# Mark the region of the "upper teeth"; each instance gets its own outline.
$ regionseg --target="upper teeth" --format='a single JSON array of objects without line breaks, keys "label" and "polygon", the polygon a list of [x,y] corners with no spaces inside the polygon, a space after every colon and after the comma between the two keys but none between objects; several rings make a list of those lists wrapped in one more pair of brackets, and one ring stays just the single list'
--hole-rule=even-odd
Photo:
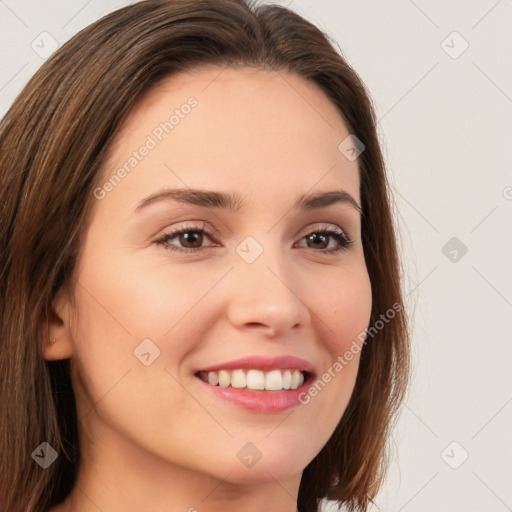
[{"label": "upper teeth", "polygon": [[271,390],[296,389],[304,383],[304,375],[298,370],[281,370],[277,369],[266,372],[254,369],[246,370],[238,369],[233,371],[225,370],[206,372],[200,372],[199,376],[204,381],[212,385],[217,385],[221,387],[245,388],[253,390]]}]

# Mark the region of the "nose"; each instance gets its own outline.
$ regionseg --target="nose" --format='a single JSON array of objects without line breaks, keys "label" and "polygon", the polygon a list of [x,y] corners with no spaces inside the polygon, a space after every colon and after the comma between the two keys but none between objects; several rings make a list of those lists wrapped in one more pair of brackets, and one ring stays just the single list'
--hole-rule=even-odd
[{"label": "nose", "polygon": [[309,307],[306,303],[307,297],[304,289],[301,289],[301,278],[288,262],[284,261],[284,256],[277,256],[275,252],[270,255],[270,250],[266,250],[255,262],[248,263],[242,259],[237,260],[229,278],[231,283],[227,314],[232,325],[239,329],[245,329],[258,330],[268,338],[285,337],[289,331],[306,326],[311,320]]}]

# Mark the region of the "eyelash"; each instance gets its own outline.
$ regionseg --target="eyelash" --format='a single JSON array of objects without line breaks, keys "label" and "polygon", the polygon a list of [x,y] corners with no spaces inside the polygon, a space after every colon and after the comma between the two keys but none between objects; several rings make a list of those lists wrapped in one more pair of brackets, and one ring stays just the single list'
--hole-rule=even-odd
[{"label": "eyelash", "polygon": [[[154,242],[162,247],[166,250],[182,253],[192,253],[205,249],[203,248],[180,248],[176,246],[169,245],[168,241],[182,234],[193,232],[206,234],[211,239],[217,236],[216,230],[206,230],[206,223],[201,226],[197,225],[184,226],[164,234]],[[332,237],[340,244],[337,248],[328,250],[322,249],[317,250],[311,249],[316,252],[322,252],[329,255],[337,254],[341,251],[347,250],[353,243],[351,239],[346,235],[344,231],[337,227],[330,227],[321,229],[314,230],[304,235],[301,240],[313,234],[328,236]]]}]

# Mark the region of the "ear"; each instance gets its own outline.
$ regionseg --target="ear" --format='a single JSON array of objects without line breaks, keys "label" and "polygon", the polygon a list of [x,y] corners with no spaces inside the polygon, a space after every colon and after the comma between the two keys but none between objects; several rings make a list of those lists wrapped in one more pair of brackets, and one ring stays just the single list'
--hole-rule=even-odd
[{"label": "ear", "polygon": [[[43,345],[42,350],[44,359],[49,360],[58,360],[70,358],[73,353],[73,340],[71,330],[71,303],[68,298],[67,293],[62,287],[52,302],[52,306],[48,315],[48,319],[44,319],[42,332],[43,334]],[[56,342],[51,343],[52,339]]]}]

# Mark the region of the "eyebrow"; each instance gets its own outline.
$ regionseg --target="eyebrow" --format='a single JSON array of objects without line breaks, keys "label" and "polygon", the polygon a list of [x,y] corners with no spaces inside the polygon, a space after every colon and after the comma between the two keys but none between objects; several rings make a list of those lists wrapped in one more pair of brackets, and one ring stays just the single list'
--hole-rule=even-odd
[{"label": "eyebrow", "polygon": [[[226,209],[237,211],[242,207],[243,203],[242,197],[235,193],[229,193],[188,188],[182,189],[177,189],[165,188],[143,199],[137,206],[134,211],[138,213],[150,205],[162,201],[174,201],[211,208]],[[352,196],[348,192],[341,190],[332,190],[334,191],[312,193],[303,195],[297,200],[293,208],[308,211],[327,207],[333,204],[340,203],[347,204],[362,214],[362,208]]]}]

